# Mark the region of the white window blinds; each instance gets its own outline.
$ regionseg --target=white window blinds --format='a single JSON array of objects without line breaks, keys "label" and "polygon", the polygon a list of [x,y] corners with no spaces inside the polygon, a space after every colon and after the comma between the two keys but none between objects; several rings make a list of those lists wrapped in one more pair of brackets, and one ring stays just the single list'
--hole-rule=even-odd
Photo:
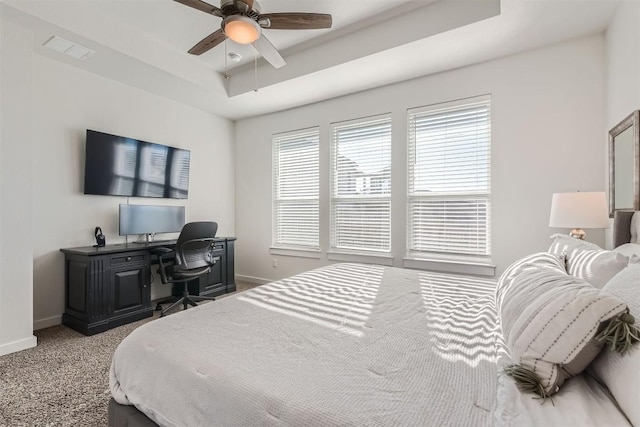
[{"label": "white window blinds", "polygon": [[273,247],[309,248],[315,249],[319,246],[319,132],[318,127],[274,135],[273,142]]},{"label": "white window blinds", "polygon": [[418,255],[426,252],[470,256],[487,257],[491,254],[490,223],[490,157],[491,143],[490,98],[486,96],[427,107],[413,109],[408,112],[409,149],[408,216],[408,241],[410,254]]},{"label": "white window blinds", "polygon": [[331,124],[332,151],[331,156],[332,186],[331,209],[331,248],[361,252],[375,251],[380,252],[389,252],[391,235],[391,115],[384,115],[345,122]]}]

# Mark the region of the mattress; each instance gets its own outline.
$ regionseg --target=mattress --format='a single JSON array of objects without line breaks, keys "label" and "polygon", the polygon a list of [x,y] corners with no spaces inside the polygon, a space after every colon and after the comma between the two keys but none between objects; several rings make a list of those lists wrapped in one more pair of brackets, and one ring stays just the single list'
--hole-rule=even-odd
[{"label": "mattress", "polygon": [[390,426],[492,425],[496,385],[496,326],[493,296],[496,284],[491,281],[386,267],[354,264],[336,264],[255,288],[245,292],[153,321],[138,328],[121,343],[114,355],[110,375],[112,396],[119,404],[132,405],[161,426],[202,426],[221,425]]}]

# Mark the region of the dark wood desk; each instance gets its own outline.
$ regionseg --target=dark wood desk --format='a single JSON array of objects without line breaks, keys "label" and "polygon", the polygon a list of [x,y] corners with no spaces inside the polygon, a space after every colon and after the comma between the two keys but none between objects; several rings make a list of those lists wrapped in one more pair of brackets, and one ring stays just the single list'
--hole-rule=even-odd
[{"label": "dark wood desk", "polygon": [[[152,316],[154,311],[151,302],[151,265],[157,263],[157,257],[151,254],[152,249],[160,246],[171,247],[175,245],[175,240],[144,243],[114,244],[99,248],[91,246],[59,249],[65,256],[65,312],[62,318],[62,323],[86,335],[92,335],[128,323]],[[220,261],[213,266],[210,273],[188,283],[190,294],[215,296],[236,290],[234,275],[234,247],[235,237],[216,238],[215,249],[220,253]],[[172,293],[178,295],[178,290],[173,288]]]}]

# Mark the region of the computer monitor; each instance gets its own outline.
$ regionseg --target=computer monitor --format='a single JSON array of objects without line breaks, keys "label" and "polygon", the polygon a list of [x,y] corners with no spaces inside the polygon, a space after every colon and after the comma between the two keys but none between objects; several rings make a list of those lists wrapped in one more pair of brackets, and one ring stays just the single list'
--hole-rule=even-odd
[{"label": "computer monitor", "polygon": [[119,211],[119,235],[123,236],[125,235],[148,234],[180,232],[185,223],[185,206],[125,205],[121,203]]}]

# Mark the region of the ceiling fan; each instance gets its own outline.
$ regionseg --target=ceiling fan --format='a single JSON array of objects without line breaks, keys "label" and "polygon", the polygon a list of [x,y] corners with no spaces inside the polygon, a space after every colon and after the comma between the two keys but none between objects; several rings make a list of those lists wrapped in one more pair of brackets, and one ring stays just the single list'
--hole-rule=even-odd
[{"label": "ceiling fan", "polygon": [[253,43],[257,51],[271,64],[276,68],[280,68],[286,64],[284,60],[278,51],[262,32],[263,29],[278,29],[295,30],[331,28],[333,17],[329,14],[291,12],[285,13],[270,13],[262,14],[258,2],[254,0],[220,0],[220,8],[200,0],[175,0],[177,2],[209,14],[222,18],[221,28],[206,37],[189,50],[188,54],[201,55],[221,43],[227,38],[241,44],[248,44]]}]

